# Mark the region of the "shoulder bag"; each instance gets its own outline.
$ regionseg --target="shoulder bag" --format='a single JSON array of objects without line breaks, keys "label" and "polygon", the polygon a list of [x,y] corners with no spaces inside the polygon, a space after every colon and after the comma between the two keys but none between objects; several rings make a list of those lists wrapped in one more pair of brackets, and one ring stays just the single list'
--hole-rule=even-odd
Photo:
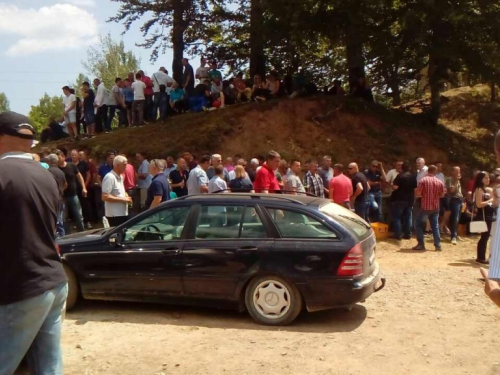
[{"label": "shoulder bag", "polygon": [[[483,220],[481,221],[472,221],[473,214],[471,218],[470,228],[470,232],[473,233],[484,233],[488,231],[487,225],[485,219],[484,207],[483,209],[482,207],[483,216]],[[477,207],[475,199],[475,193],[473,197],[474,204]]]}]

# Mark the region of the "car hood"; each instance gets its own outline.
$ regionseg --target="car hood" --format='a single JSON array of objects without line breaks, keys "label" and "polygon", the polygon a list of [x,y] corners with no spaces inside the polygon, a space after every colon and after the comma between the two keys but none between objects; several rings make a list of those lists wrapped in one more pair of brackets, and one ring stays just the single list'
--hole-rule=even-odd
[{"label": "car hood", "polygon": [[100,238],[112,228],[107,228],[105,229],[96,229],[88,231],[71,234],[58,239],[57,240],[57,245],[66,245],[76,243],[88,242],[93,241]]}]

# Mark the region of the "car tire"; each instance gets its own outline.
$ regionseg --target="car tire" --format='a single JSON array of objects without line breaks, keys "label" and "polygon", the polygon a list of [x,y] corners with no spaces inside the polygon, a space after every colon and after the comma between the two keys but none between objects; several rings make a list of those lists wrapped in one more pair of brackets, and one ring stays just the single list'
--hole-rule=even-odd
[{"label": "car tire", "polygon": [[303,304],[301,295],[297,288],[291,283],[280,277],[273,275],[258,276],[251,280],[246,289],[245,296],[245,304],[249,313],[255,321],[263,325],[278,326],[288,325],[294,321],[301,312]]},{"label": "car tire", "polygon": [[66,310],[71,310],[75,305],[78,299],[79,291],[79,287],[77,279],[75,273],[66,265],[64,265],[64,270],[68,279],[68,293],[66,301]]}]

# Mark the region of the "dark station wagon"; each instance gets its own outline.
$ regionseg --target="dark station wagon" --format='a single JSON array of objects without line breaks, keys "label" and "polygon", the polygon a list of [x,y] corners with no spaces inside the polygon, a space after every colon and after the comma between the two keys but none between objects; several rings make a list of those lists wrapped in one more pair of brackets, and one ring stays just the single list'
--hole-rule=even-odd
[{"label": "dark station wagon", "polygon": [[167,202],[145,212],[114,228],[97,230],[66,236],[58,241],[65,269],[69,279],[68,310],[74,306],[79,296],[90,299],[178,303],[236,307],[247,311],[258,323],[270,325],[285,325],[291,323],[305,307],[309,312],[340,307],[350,307],[383,288],[386,279],[381,278],[379,265],[375,260],[375,236],[370,226],[352,212],[327,200],[309,196],[250,194],[211,194],[186,197]]}]

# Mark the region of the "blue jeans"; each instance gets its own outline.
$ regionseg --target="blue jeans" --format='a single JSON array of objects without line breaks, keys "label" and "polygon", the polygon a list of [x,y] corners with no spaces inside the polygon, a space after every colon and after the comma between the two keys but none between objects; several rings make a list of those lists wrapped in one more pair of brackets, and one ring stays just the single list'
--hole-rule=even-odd
[{"label": "blue jeans", "polygon": [[370,205],[370,210],[372,210],[372,202],[376,203],[378,207],[377,206],[376,212],[374,216],[375,222],[381,222],[382,220],[382,191],[377,191],[379,192],[369,193]]},{"label": "blue jeans", "polygon": [[65,208],[64,201],[60,203],[59,211],[57,216],[56,229],[56,236],[57,238],[64,237],[65,235],[64,220],[64,216]]},{"label": "blue jeans", "polygon": [[415,228],[417,236],[418,245],[424,246],[424,232],[427,220],[429,220],[433,235],[434,241],[434,245],[437,249],[441,247],[440,241],[439,218],[439,210],[433,211],[426,211],[422,209],[418,213],[415,222]]},{"label": "blue jeans", "polygon": [[165,120],[167,118],[169,109],[169,95],[165,92],[154,93],[153,107],[152,118],[154,120],[158,119],[158,112],[159,110],[159,115],[161,120]]},{"label": "blue jeans", "polygon": [[36,297],[5,305],[0,305],[0,375],[12,375],[26,354],[30,373],[40,375],[63,375],[62,356],[60,344],[62,321],[61,317],[65,304],[69,286],[65,283]]},{"label": "blue jeans", "polygon": [[408,202],[400,201],[398,202],[392,202],[392,210],[394,237],[399,240],[404,236],[407,237],[411,237],[412,216],[413,202]]},{"label": "blue jeans", "polygon": [[449,207],[451,212],[450,217],[450,225],[451,239],[457,238],[458,236],[457,232],[459,219],[462,206],[462,199],[460,198],[451,198],[449,202]]},{"label": "blue jeans", "polygon": [[71,234],[71,229],[68,223],[68,211],[71,210],[72,217],[76,225],[78,231],[80,232],[84,231],[84,226],[81,206],[77,195],[69,197],[64,197],[64,207],[65,205],[64,216],[65,230],[66,234]]},{"label": "blue jeans", "polygon": [[369,199],[367,196],[364,201],[355,201],[354,203],[355,213],[367,222],[369,223],[369,214],[368,216],[369,208]]}]

